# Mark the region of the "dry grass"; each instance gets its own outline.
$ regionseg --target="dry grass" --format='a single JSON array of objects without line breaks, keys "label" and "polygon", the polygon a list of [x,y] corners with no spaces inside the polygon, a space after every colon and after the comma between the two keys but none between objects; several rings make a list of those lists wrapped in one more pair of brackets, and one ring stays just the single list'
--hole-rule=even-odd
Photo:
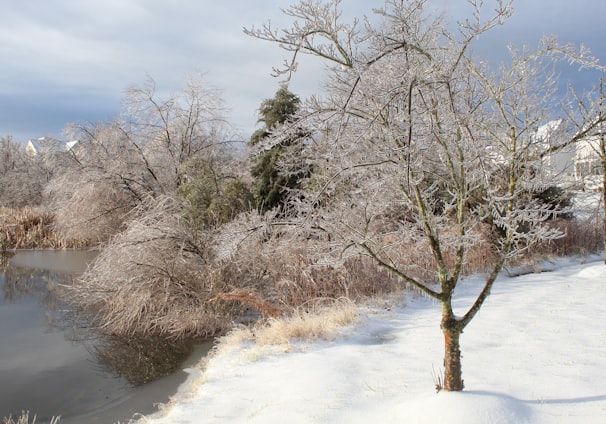
[{"label": "dry grass", "polygon": [[604,249],[603,224],[601,217],[593,216],[585,220],[579,220],[575,219],[569,220],[556,221],[553,225],[561,231],[564,235],[563,237],[546,243],[539,248],[537,253],[544,255],[559,256],[580,255],[584,256]]},{"label": "dry grass", "polygon": [[84,247],[90,244],[83,240],[65,239],[59,236],[54,230],[54,218],[51,213],[44,211],[25,207],[27,208],[17,209],[0,208],[0,250],[5,249],[60,248],[67,248]]},{"label": "dry grass", "polygon": [[261,321],[253,326],[238,326],[224,336],[219,338],[213,350],[213,355],[221,354],[239,348],[243,342],[251,342],[258,346],[285,346],[289,350],[290,343],[295,340],[309,342],[320,339],[328,340],[335,336],[341,327],[358,322],[359,318],[358,311],[354,303],[347,299],[341,298],[322,305],[317,305],[312,309],[295,309],[292,314],[277,319],[273,318]]},{"label": "dry grass", "polygon": [[[23,411],[21,415],[15,421],[12,416],[4,417],[2,423],[5,424],[36,424],[36,414],[33,417],[30,423],[29,411]],[[58,417],[52,417],[49,424],[57,424],[61,418],[57,416]]]},{"label": "dry grass", "polygon": [[320,339],[330,339],[338,329],[346,325],[357,322],[359,318],[358,314],[353,303],[345,299],[338,299],[328,305],[330,306],[317,307],[310,311],[306,310],[297,310],[291,315],[282,319],[270,319],[267,324],[255,329],[255,342],[260,345],[276,345],[288,343],[292,340],[297,340],[308,342]]}]

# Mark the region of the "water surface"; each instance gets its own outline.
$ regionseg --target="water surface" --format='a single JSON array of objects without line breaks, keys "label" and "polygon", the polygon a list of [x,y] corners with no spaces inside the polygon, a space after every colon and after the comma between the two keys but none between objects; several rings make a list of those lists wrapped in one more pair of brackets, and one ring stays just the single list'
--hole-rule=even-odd
[{"label": "water surface", "polygon": [[37,422],[47,422],[53,415],[61,415],[60,423],[102,423],[125,422],[136,413],[150,413],[156,410],[155,404],[167,402],[187,376],[181,369],[195,364],[211,348],[211,343],[193,344],[177,344],[159,340],[115,339],[101,338],[79,321],[57,297],[57,285],[69,283],[73,277],[83,272],[97,253],[89,251],[19,251],[0,270],[0,377],[0,418],[9,415],[18,416],[22,410],[30,411],[30,416],[37,414]]}]

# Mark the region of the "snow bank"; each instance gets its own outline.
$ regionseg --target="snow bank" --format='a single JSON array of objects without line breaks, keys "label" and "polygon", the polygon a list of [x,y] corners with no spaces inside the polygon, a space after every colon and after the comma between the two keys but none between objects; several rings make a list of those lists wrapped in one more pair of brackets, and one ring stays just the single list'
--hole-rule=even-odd
[{"label": "snow bank", "polygon": [[[435,393],[433,375],[439,372],[442,359],[442,337],[439,327],[439,306],[428,299],[407,299],[405,307],[388,310],[360,310],[363,325],[342,329],[343,335],[335,340],[264,347],[246,344],[212,357],[204,374],[196,369],[181,393],[179,403],[141,421],[151,423],[365,423],[580,423],[585,424],[606,422],[606,383],[602,375],[606,367],[606,266],[600,263],[575,264],[569,259],[565,266],[555,264],[549,272],[499,279],[487,303],[462,336],[463,375],[467,389],[462,393]],[[480,288],[481,279],[471,278],[461,284],[455,305],[463,312]]]}]

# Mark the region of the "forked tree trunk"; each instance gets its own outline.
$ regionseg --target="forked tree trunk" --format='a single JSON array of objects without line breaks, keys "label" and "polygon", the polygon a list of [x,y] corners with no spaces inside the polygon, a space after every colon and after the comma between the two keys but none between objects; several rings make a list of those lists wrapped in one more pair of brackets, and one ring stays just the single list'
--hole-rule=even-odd
[{"label": "forked tree trunk", "polygon": [[444,362],[444,374],[443,389],[447,391],[462,391],[464,387],[464,383],[462,377],[461,354],[460,347],[460,336],[462,332],[458,327],[458,326],[447,323],[442,325],[442,329],[444,336],[445,345]]}]

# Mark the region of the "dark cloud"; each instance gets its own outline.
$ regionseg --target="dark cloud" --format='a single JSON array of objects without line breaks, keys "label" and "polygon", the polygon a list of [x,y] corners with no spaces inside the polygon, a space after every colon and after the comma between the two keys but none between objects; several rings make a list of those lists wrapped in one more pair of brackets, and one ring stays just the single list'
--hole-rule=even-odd
[{"label": "dark cloud", "polygon": [[[102,120],[118,112],[119,102],[128,86],[141,83],[150,75],[168,91],[175,91],[183,85],[187,73],[205,71],[208,84],[223,89],[225,99],[232,111],[228,118],[241,130],[244,139],[255,129],[256,110],[263,99],[271,97],[278,87],[278,81],[270,76],[272,67],[280,64],[286,55],[277,46],[249,38],[242,33],[242,27],[257,26],[269,20],[283,27],[291,24],[280,12],[296,0],[283,0],[255,2],[247,0],[216,1],[166,0],[93,0],[17,1],[0,0],[2,11],[0,18],[0,133],[29,138],[45,135],[58,135],[67,122]],[[507,24],[482,37],[476,48],[478,53],[493,61],[502,60],[506,54],[505,45],[510,42],[535,46],[543,33],[558,33],[561,41],[587,44],[606,65],[605,29],[600,20],[606,15],[606,2],[591,0],[516,0],[514,15]],[[319,66],[312,61],[305,61],[290,89],[304,97],[319,89]],[[345,0],[342,4],[348,15],[370,14],[373,7],[382,7],[383,0]],[[463,0],[429,0],[428,4],[447,8],[449,18],[462,19],[470,9]],[[578,85],[589,85],[590,78],[574,69],[563,69],[566,79]],[[491,8],[495,1],[486,0],[487,7]]]},{"label": "dark cloud", "polygon": [[119,106],[119,99],[103,96],[98,94],[88,95],[64,91],[52,93],[32,93],[13,95],[0,94],[0,103],[3,107],[0,116],[0,136],[10,135],[16,140],[22,142],[43,136],[51,136],[55,138],[62,138],[62,132],[67,123],[72,122],[76,123],[95,122],[109,119],[115,114]]}]

